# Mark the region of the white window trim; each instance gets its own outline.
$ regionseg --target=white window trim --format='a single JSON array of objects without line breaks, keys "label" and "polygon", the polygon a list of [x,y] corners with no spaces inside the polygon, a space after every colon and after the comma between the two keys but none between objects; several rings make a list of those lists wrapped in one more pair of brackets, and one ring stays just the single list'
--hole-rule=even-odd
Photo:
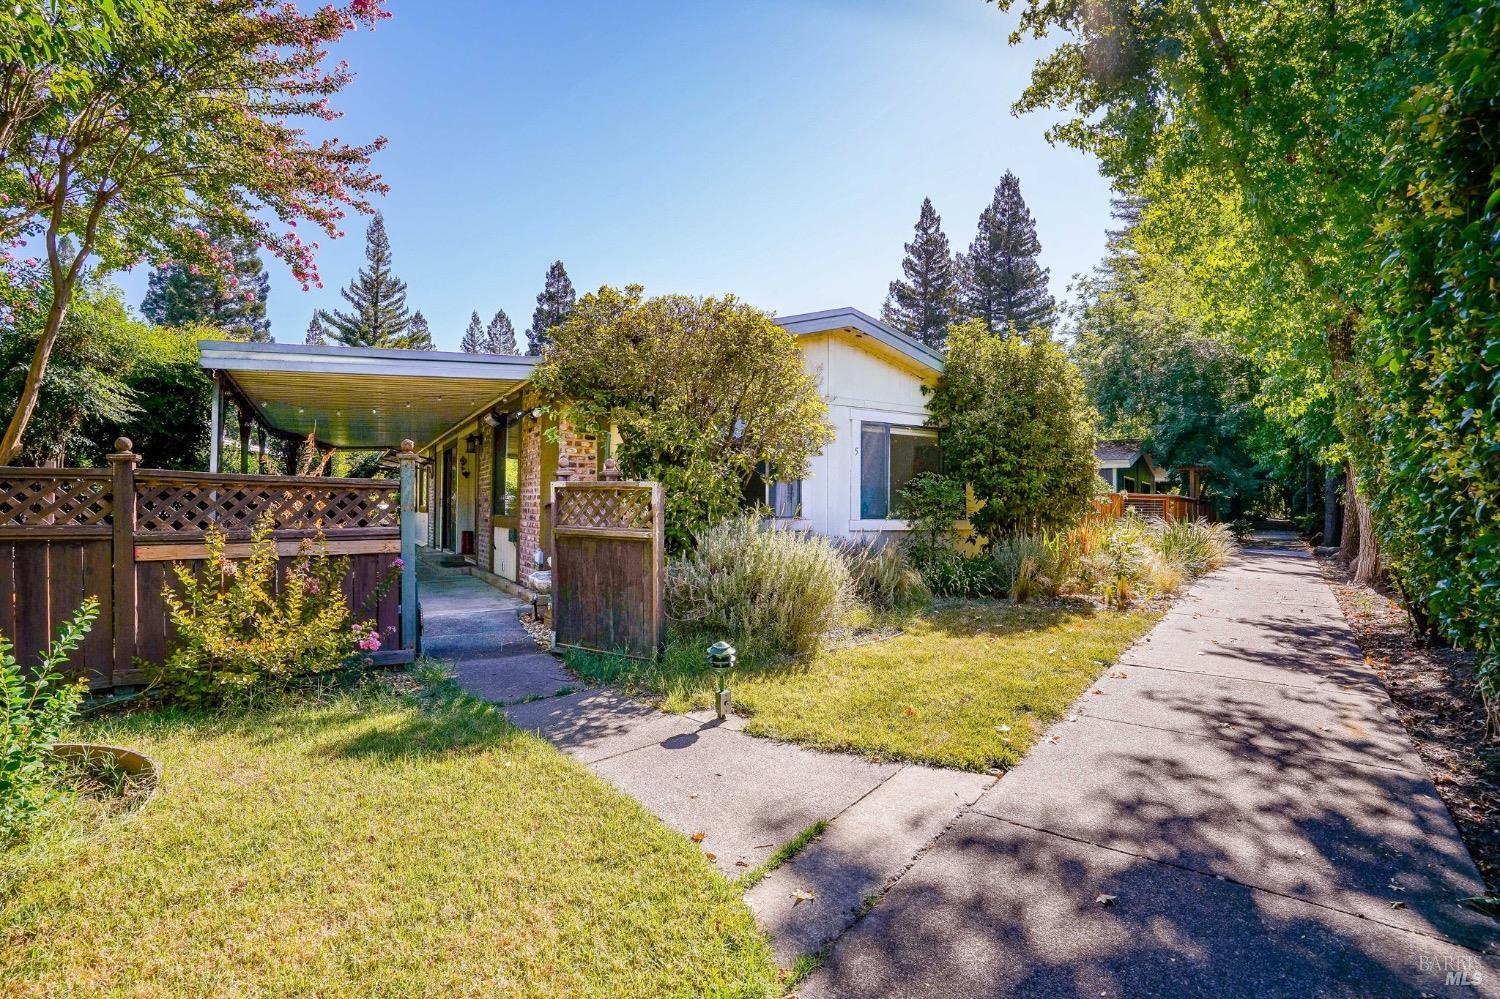
[{"label": "white window trim", "polygon": [[850,409],[849,414],[849,429],[851,444],[849,511],[848,530],[853,531],[870,531],[909,532],[912,528],[909,520],[896,518],[880,519],[859,519],[861,492],[862,423],[869,422],[882,423],[905,429],[932,431],[923,418],[910,412],[882,409]]}]

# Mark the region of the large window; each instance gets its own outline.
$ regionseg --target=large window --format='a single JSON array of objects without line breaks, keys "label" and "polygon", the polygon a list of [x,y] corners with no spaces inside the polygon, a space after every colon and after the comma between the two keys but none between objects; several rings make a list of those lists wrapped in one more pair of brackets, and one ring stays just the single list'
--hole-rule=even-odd
[{"label": "large window", "polygon": [[919,428],[867,422],[861,424],[860,519],[881,520],[898,516],[899,495],[902,488],[914,477],[925,472],[939,472],[943,469],[936,432]]},{"label": "large window", "polygon": [[507,417],[494,429],[493,442],[491,499],[493,516],[517,516],[518,509],[520,453],[521,447],[520,421]]},{"label": "large window", "polygon": [[767,479],[767,468],[762,464],[748,479],[742,492],[744,507],[755,509],[768,508],[771,516],[780,519],[799,519],[802,515],[802,483],[801,479],[780,481]]}]

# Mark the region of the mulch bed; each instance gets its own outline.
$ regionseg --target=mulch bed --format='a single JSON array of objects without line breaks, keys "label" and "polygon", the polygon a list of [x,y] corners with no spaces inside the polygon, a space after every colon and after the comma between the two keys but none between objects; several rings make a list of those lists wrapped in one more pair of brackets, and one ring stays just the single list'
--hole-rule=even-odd
[{"label": "mulch bed", "polygon": [[1348,570],[1333,556],[1320,554],[1317,560],[1371,666],[1379,673],[1412,740],[1492,894],[1500,889],[1500,742],[1487,736],[1485,715],[1474,678],[1474,655],[1428,644],[1412,634],[1405,609],[1384,593],[1352,582]]}]

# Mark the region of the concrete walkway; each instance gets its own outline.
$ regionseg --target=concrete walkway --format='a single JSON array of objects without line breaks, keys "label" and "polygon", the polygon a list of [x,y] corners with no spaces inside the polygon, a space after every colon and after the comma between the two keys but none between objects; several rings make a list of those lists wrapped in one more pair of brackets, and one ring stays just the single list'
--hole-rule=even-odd
[{"label": "concrete walkway", "polygon": [[1479,955],[1500,940],[1500,924],[1457,906],[1458,898],[1483,893],[1483,883],[1373,672],[1367,668],[1329,589],[1304,551],[1252,547],[1234,564],[1201,582],[1079,702],[1076,722],[1064,722],[954,824],[833,948],[827,962],[799,989],[800,996],[1498,996],[1496,961]]},{"label": "concrete walkway", "polygon": [[988,776],[894,764],[875,764],[854,756],[820,752],[743,734],[736,719],[720,724],[710,714],[668,715],[607,688],[589,688],[566,672],[553,656],[540,652],[517,620],[523,604],[479,580],[424,560],[421,593],[424,653],[452,663],[457,681],[474,695],[500,703],[514,724],[540,734],[645,805],[670,826],[693,839],[724,875],[736,880],[772,856],[782,846],[819,821],[830,823],[826,832],[802,852],[751,889],[745,897],[772,940],[778,963],[789,968],[798,957],[822,950],[859,917],[867,898],[877,895],[911,866],[916,857],[995,781]]}]

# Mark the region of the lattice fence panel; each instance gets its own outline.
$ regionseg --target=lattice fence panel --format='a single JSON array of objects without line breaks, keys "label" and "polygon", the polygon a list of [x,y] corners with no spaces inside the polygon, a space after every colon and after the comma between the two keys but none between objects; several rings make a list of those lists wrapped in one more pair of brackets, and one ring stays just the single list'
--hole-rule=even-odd
[{"label": "lattice fence panel", "polygon": [[56,472],[5,469],[0,475],[0,527],[107,527],[113,508],[110,473],[82,474],[76,469]]},{"label": "lattice fence panel", "polygon": [[137,477],[137,531],[141,533],[168,533],[205,531],[214,526],[228,534],[247,533],[265,516],[270,515],[277,531],[304,531],[399,527],[399,486],[391,483],[359,487],[344,485],[322,487],[298,483],[277,484],[273,479],[251,482],[231,480],[205,481],[141,475]]},{"label": "lattice fence panel", "polygon": [[649,530],[654,526],[651,486],[619,485],[600,487],[569,486],[558,490],[554,515],[556,528]]}]

